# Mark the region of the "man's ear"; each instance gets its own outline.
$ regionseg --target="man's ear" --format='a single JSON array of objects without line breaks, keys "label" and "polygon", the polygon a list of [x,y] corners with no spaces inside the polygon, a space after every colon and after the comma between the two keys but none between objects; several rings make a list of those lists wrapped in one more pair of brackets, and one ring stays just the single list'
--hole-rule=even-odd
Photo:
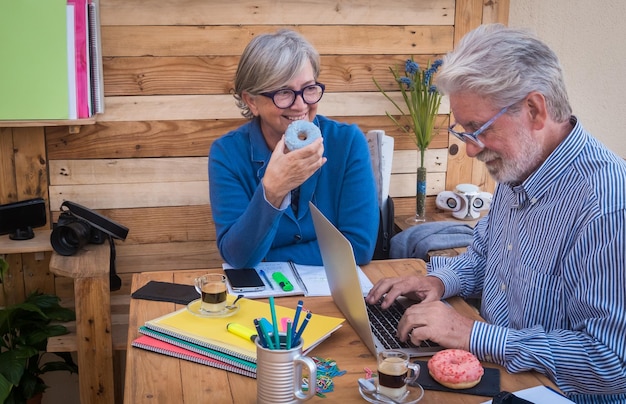
[{"label": "man's ear", "polygon": [[527,97],[525,101],[528,107],[530,119],[534,129],[539,130],[543,128],[548,117],[547,106],[546,100],[543,94],[533,91]]},{"label": "man's ear", "polygon": [[258,109],[256,105],[256,98],[247,92],[244,91],[242,94],[242,99],[246,104],[250,110],[250,111],[254,116],[258,116]]}]

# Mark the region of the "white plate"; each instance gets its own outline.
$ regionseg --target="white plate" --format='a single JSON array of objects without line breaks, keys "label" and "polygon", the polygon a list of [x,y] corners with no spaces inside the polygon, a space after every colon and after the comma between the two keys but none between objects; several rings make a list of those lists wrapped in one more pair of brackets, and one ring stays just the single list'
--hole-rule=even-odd
[{"label": "white plate", "polygon": [[187,305],[187,309],[193,314],[205,318],[219,318],[228,317],[234,315],[238,311],[240,307],[239,303],[235,303],[235,305],[227,305],[225,309],[219,312],[208,312],[201,310],[201,299],[198,299],[191,302]]},{"label": "white plate", "polygon": [[[395,399],[395,402],[402,404],[411,404],[419,402],[423,397],[424,391],[421,385],[415,383],[414,385],[407,385],[408,394],[400,401]],[[359,384],[359,391],[362,397],[367,401],[371,403],[378,404],[390,404],[393,402],[390,400],[381,400],[376,398],[369,393],[363,390]],[[376,378],[372,378],[367,380],[376,386],[377,382]]]}]

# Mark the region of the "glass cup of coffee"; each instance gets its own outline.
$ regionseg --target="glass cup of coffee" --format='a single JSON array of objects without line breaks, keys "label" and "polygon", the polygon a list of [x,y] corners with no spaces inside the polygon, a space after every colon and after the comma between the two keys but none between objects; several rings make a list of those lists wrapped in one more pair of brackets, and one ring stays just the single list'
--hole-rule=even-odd
[{"label": "glass cup of coffee", "polygon": [[420,365],[410,362],[410,356],[402,351],[394,350],[387,350],[378,353],[378,362],[377,371],[378,375],[377,382],[377,388],[379,393],[393,399],[402,400],[408,392],[407,385],[416,381],[420,372]]},{"label": "glass cup of coffee", "polygon": [[225,275],[221,274],[207,274],[194,279],[194,285],[196,290],[201,296],[201,305],[200,310],[204,312],[213,314],[225,311],[227,294],[226,279]]}]

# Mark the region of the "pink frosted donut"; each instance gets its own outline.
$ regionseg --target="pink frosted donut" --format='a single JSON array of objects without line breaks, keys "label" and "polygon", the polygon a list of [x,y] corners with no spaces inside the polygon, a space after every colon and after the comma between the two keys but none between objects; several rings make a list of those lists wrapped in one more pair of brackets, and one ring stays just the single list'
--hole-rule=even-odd
[{"label": "pink frosted donut", "polygon": [[306,120],[298,120],[291,123],[288,127],[285,133],[285,144],[288,150],[290,151],[301,148],[313,142],[313,141],[321,136],[321,132],[317,126],[311,122]]},{"label": "pink frosted donut", "polygon": [[471,353],[467,351],[459,349],[448,349],[437,352],[428,362],[429,375],[435,380],[444,386],[453,389],[465,389],[473,387],[479,383],[484,373],[484,370],[479,360]]}]

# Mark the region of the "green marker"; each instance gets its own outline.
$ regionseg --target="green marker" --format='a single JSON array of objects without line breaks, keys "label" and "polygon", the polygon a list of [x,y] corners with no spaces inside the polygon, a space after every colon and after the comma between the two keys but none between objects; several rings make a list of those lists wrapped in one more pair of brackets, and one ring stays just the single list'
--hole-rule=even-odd
[{"label": "green marker", "polygon": [[278,284],[282,289],[284,291],[292,291],[294,288],[290,281],[280,272],[273,272],[272,277]]}]

